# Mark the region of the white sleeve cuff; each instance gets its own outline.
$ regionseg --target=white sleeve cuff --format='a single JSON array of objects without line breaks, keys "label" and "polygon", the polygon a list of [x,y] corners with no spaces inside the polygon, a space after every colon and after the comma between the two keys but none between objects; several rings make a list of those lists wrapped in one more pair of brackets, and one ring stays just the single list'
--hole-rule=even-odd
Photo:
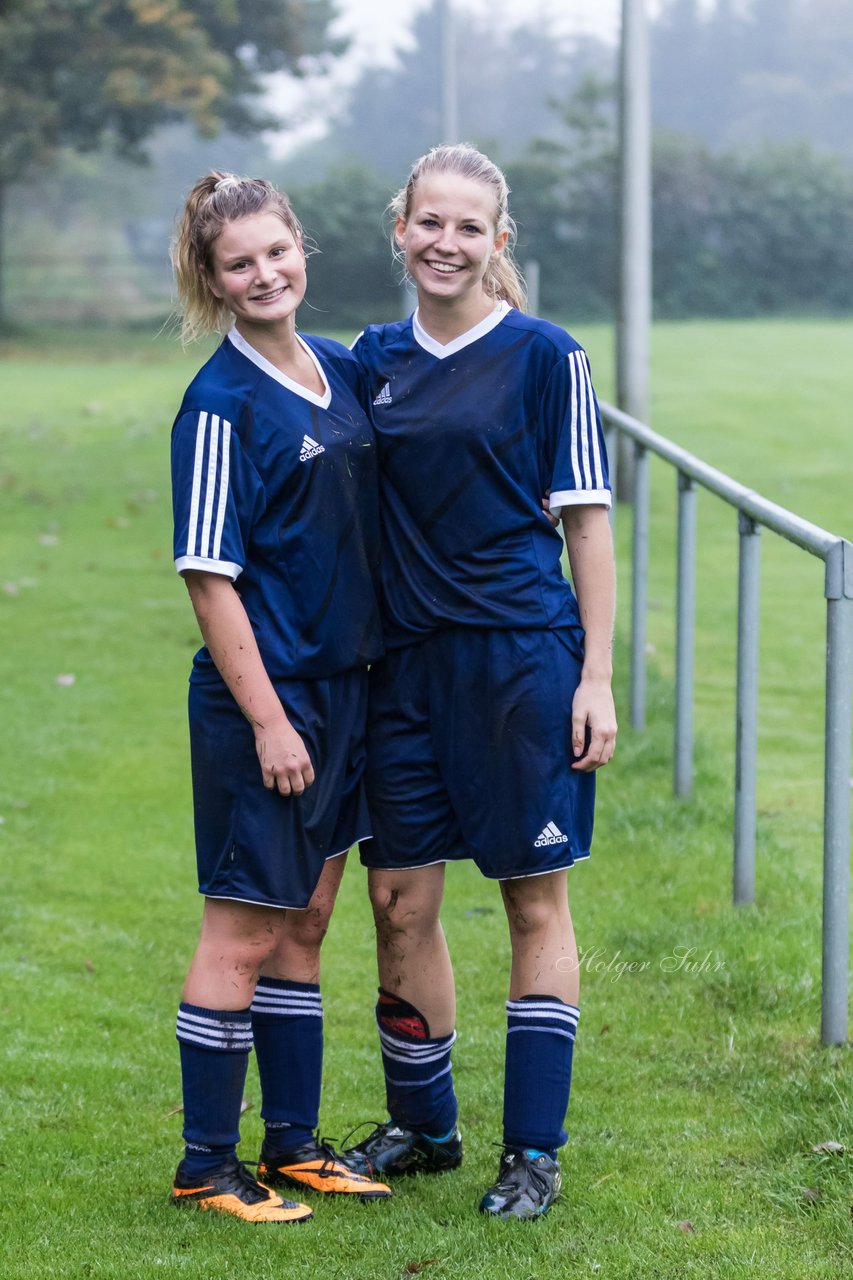
[{"label": "white sleeve cuff", "polygon": [[175,559],[175,566],[178,573],[182,574],[188,570],[195,570],[217,574],[235,581],[242,571],[242,566],[234,563],[192,556],[185,556]]},{"label": "white sleeve cuff", "polygon": [[564,506],[577,505],[599,505],[609,509],[612,501],[611,491],[606,489],[590,490],[585,490],[552,491],[549,500],[549,508],[552,515],[559,516]]}]

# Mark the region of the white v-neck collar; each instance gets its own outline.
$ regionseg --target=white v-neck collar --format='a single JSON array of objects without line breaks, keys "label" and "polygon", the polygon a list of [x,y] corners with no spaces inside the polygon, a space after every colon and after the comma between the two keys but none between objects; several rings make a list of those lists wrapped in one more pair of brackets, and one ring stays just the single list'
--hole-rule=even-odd
[{"label": "white v-neck collar", "polygon": [[298,333],[294,336],[309,356],[317,370],[325,389],[322,395],[312,391],[290,378],[246,341],[236,328],[232,327],[226,335],[236,349],[270,377],[295,394],[321,408],[328,408],[331,401],[331,389],[323,367],[314,352]]},{"label": "white v-neck collar", "polygon": [[421,347],[441,360],[452,355],[484,336],[499,324],[511,308],[507,300],[501,300],[485,318],[475,326],[446,344],[442,344],[426,332],[419,320],[419,312],[416,308],[413,317],[413,332],[415,339]]}]

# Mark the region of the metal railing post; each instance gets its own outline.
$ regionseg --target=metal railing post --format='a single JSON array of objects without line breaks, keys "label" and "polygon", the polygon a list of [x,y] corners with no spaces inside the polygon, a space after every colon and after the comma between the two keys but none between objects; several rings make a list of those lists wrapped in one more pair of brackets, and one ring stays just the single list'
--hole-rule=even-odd
[{"label": "metal railing post", "polygon": [[851,781],[851,721],[853,717],[853,545],[841,539],[827,556],[825,593],[827,600],[823,902],[821,1036],[823,1044],[840,1044],[846,1042],[848,1025],[848,959],[849,937]]},{"label": "metal railing post", "polygon": [[692,686],[695,616],[695,517],[693,487],[700,486],[737,509],[739,521],[738,635],[733,894],[735,903],[753,902],[755,890],[756,795],[760,576],[760,531],[762,526],[826,562],[827,619],[823,912],[822,1039],[827,1044],[843,1043],[847,1038],[851,812],[851,721],[853,717],[853,545],[732,479],[613,405],[600,403],[603,425],[631,441],[635,457],[632,570],[631,665],[631,721],[638,730],[645,728],[645,649],[649,538],[649,454],[654,454],[679,472],[678,595],[676,649],[676,735],[674,787],[690,787],[692,770]]},{"label": "metal railing post", "polygon": [[[646,422],[649,413],[650,346],[652,302],[651,103],[649,45],[649,20],[646,0],[621,0],[622,24],[619,65],[619,283],[616,334],[616,374],[618,402],[628,413]],[[623,502],[634,488],[634,463],[637,457],[626,440],[621,451],[618,499]]]},{"label": "metal railing post", "polygon": [[645,727],[646,675],[645,659],[649,526],[649,473],[650,461],[647,450],[638,443],[635,447],[633,512],[631,649],[630,694],[630,713],[632,727],[641,732]]},{"label": "metal railing post", "polygon": [[760,553],[760,525],[741,511],[738,516],[739,538],[738,625],[737,660],[734,841],[733,900],[737,904],[753,903],[755,893],[756,786],[759,643]]},{"label": "metal railing post", "polygon": [[695,634],[696,568],[696,492],[692,480],[683,473],[678,472],[678,529],[676,623],[676,700],[674,756],[674,794],[678,797],[688,797],[692,794],[693,768],[694,638]]},{"label": "metal railing post", "polygon": [[612,495],[612,500],[609,515],[611,529],[615,534],[618,482],[619,433],[614,427],[603,423],[605,445],[608,467],[608,474]]}]

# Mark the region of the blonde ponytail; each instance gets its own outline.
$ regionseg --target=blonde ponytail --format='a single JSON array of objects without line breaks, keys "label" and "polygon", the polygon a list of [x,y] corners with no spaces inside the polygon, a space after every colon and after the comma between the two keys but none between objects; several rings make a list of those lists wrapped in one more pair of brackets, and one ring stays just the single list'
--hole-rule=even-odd
[{"label": "blonde ponytail", "polygon": [[230,310],[212,291],[209,282],[213,246],[227,224],[241,218],[269,211],[278,215],[296,239],[302,241],[302,229],[285,195],[264,179],[240,177],[231,173],[213,170],[196,182],[187,198],[170,253],[177,286],[181,317],[181,338],[184,345],[212,332],[223,332],[230,325]]}]

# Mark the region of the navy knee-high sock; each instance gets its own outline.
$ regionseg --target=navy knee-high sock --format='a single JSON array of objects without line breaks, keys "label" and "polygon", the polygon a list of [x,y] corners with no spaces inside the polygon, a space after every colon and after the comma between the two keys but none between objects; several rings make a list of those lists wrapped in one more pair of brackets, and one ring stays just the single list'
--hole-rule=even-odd
[{"label": "navy knee-high sock", "polygon": [[252,1045],[250,1010],[220,1011],[181,1003],[178,1011],[176,1033],[180,1048],[183,1094],[185,1155],[182,1164],[185,1176],[204,1178],[215,1171],[236,1148],[239,1137],[239,1121],[249,1055]]},{"label": "navy knee-high sock", "polygon": [[319,985],[262,977],[257,985],[251,1009],[255,1050],[262,1090],[262,1116],[265,1122],[265,1151],[270,1156],[280,1155],[309,1141],[318,1125],[323,1056],[323,1011]]},{"label": "navy knee-high sock", "polygon": [[402,1127],[423,1132],[434,1138],[443,1138],[454,1128],[457,1118],[457,1105],[452,1081],[451,1049],[456,1037],[455,1031],[446,1037],[431,1038],[427,1022],[414,1006],[380,988],[376,1014],[385,1074],[387,1107],[392,1121]]},{"label": "navy knee-high sock", "polygon": [[550,995],[529,995],[507,1002],[507,1026],[504,1098],[504,1142],[507,1147],[543,1151],[553,1156],[568,1139],[564,1124],[570,1095],[573,1048],[579,1013],[578,1008]]}]

